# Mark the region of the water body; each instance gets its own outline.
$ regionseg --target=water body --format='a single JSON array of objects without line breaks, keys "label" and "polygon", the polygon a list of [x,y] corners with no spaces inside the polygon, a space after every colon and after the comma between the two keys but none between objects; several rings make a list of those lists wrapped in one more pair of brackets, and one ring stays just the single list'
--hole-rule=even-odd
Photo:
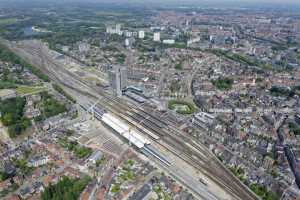
[{"label": "water body", "polygon": [[26,36],[35,36],[40,34],[41,33],[34,30],[33,31],[33,27],[31,26],[29,27],[25,27],[23,30],[23,34]]}]

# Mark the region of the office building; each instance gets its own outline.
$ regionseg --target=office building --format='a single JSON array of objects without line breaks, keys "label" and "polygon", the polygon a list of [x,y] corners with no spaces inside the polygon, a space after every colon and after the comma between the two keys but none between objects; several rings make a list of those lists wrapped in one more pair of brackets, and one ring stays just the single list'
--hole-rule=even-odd
[{"label": "office building", "polygon": [[153,40],[157,42],[161,41],[160,40],[160,32],[154,32]]},{"label": "office building", "polygon": [[127,37],[125,40],[125,47],[129,47],[130,43],[129,39]]},{"label": "office building", "polygon": [[115,28],[116,34],[122,35],[121,26],[121,24],[116,24],[116,30]]},{"label": "office building", "polygon": [[138,32],[138,38],[140,39],[144,39],[145,35],[145,32],[142,30]]},{"label": "office building", "polygon": [[111,26],[107,26],[106,29],[106,33],[110,34],[114,32],[113,28]]},{"label": "office building", "polygon": [[113,66],[113,69],[109,71],[108,76],[109,74],[109,81],[110,85],[114,92],[117,96],[122,96],[122,91],[127,85],[127,68],[124,66]]},{"label": "office building", "polygon": [[116,24],[115,28],[112,28],[112,26],[107,26],[106,29],[106,33],[111,34],[115,34],[122,35],[123,33],[121,30],[121,24]]}]

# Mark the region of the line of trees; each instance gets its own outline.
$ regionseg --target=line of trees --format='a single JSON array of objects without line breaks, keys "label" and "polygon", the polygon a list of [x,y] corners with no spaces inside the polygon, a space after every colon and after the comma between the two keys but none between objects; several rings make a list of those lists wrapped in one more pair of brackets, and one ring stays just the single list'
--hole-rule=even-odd
[{"label": "line of trees", "polygon": [[209,52],[214,54],[218,56],[222,56],[226,58],[234,61],[240,63],[245,64],[251,66],[255,66],[259,67],[263,69],[270,69],[273,67],[267,64],[261,63],[260,61],[253,59],[250,58],[244,55],[239,54],[230,52],[229,51],[225,51],[220,49],[214,49],[212,50],[208,50]]},{"label": "line of trees", "polygon": [[41,79],[47,82],[51,81],[50,80],[48,76],[43,73],[38,69],[33,66],[25,61],[7,48],[5,45],[1,44],[0,45],[0,60],[13,63],[13,64],[17,64],[28,69],[34,74]]},{"label": "line of trees", "polygon": [[53,88],[58,92],[64,96],[70,101],[74,103],[76,103],[76,100],[64,90],[63,89],[60,85],[56,84],[52,84]]},{"label": "line of trees", "polygon": [[7,99],[0,102],[1,122],[2,120],[3,125],[8,127],[8,132],[10,137],[13,138],[19,135],[31,125],[30,120],[23,116],[23,112],[26,101],[25,98],[20,97],[16,97],[16,98]]}]

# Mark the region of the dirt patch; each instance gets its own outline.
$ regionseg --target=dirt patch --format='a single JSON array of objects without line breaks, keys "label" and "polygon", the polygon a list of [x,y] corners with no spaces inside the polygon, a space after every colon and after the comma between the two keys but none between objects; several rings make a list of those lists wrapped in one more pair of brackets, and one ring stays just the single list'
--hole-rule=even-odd
[{"label": "dirt patch", "polygon": [[3,125],[1,121],[0,123],[0,140],[4,142],[10,140],[10,138],[8,134],[8,128],[4,126]]}]

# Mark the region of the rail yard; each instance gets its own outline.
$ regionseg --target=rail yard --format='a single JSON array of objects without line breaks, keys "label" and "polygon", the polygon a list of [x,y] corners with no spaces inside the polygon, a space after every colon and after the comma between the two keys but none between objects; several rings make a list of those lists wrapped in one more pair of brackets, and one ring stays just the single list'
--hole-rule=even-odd
[{"label": "rail yard", "polygon": [[[193,141],[177,129],[176,125],[163,122],[156,116],[152,115],[150,111],[139,108],[127,103],[122,99],[112,96],[104,91],[100,88],[89,84],[81,79],[76,74],[72,73],[56,63],[48,53],[48,49],[39,43],[34,42],[30,43],[13,43],[7,44],[10,49],[29,62],[38,67],[52,79],[53,81],[62,85],[67,89],[86,97],[91,102],[97,102],[96,106],[111,113],[130,126],[141,133],[148,140],[168,150],[185,162],[189,164],[206,176],[211,181],[226,192],[233,199],[249,200],[253,199],[257,199],[257,196],[241,183],[230,171],[226,169],[218,159],[205,147],[201,143]],[[209,191],[209,186],[202,185],[201,190],[193,191],[205,199],[220,199]],[[206,195],[199,194],[206,191]],[[78,99],[78,102],[82,102],[82,99]],[[188,187],[192,188],[195,186],[191,185]],[[131,131],[125,128],[127,132]],[[131,136],[129,134],[127,138]]]}]

